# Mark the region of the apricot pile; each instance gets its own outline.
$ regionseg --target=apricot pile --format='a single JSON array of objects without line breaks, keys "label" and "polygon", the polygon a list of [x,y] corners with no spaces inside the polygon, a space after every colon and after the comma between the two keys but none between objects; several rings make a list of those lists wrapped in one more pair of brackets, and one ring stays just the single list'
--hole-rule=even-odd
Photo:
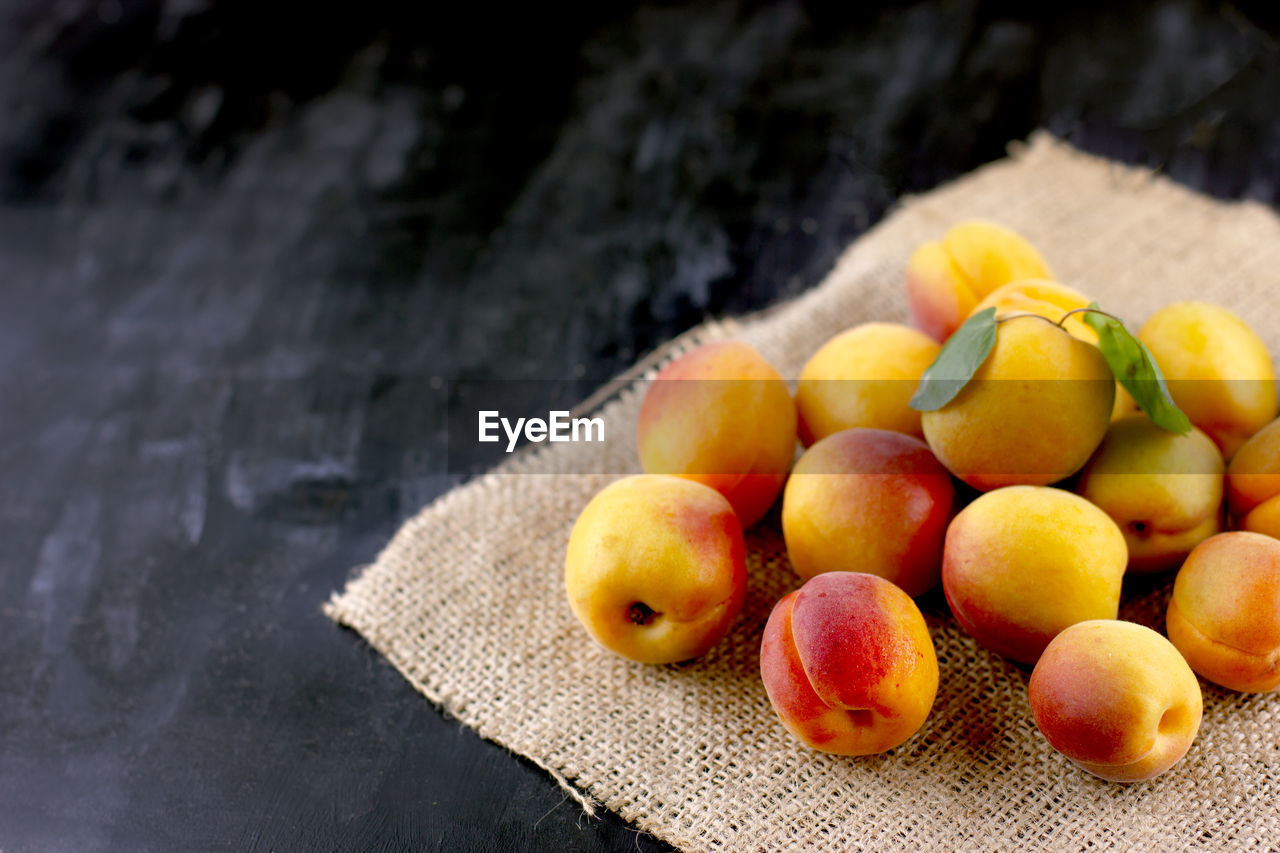
[{"label": "apricot pile", "polygon": [[[760,678],[779,723],[808,748],[861,756],[895,748],[924,726],[938,689],[938,662],[928,627],[915,599],[939,585],[953,619],[983,648],[1031,668],[1027,693],[1034,722],[1050,745],[1080,767],[1105,779],[1131,783],[1163,774],[1190,749],[1202,720],[1201,679],[1232,690],[1256,692],[1280,689],[1280,535],[1280,424],[1272,355],[1245,321],[1221,306],[1185,301],[1157,308],[1134,336],[1085,294],[1059,281],[1031,242],[999,224],[965,221],[906,258],[906,298],[915,328],[888,321],[859,324],[816,346],[792,387],[761,354],[741,340],[705,344],[671,361],[648,386],[637,423],[641,473],[607,486],[581,512],[570,537],[564,575],[571,608],[592,638],[615,653],[646,663],[683,662],[711,650],[737,623],[746,590],[744,530],[760,522],[781,528],[795,587],[775,604],[760,639]],[[1173,583],[1164,634],[1118,619],[1126,575],[1170,573]]]}]

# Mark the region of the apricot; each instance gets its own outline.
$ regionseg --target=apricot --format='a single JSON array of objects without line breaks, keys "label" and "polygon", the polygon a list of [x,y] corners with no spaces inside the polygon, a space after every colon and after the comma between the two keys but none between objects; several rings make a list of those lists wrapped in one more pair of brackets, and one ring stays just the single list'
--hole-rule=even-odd
[{"label": "apricot", "polygon": [[1184,436],[1156,426],[1146,415],[1137,412],[1113,422],[1099,448],[1080,474],[1075,491],[1102,509],[1121,527],[1127,545],[1130,572],[1158,572],[1178,566],[1197,544],[1221,530],[1224,463],[1215,444],[1202,432],[1194,428]]},{"label": "apricot", "polygon": [[921,244],[909,259],[906,272],[906,285],[909,310],[914,324],[939,342],[945,341],[962,323],[980,301],[997,288],[1010,282],[1025,279],[1052,279],[1053,275],[1037,250],[1024,238],[1006,227],[983,221],[967,221],[950,228],[940,241]]},{"label": "apricot", "polygon": [[1268,424],[1243,443],[1233,457],[1226,473],[1226,487],[1229,508],[1239,527],[1243,529],[1280,537],[1280,418]]},{"label": "apricot", "polygon": [[754,349],[742,341],[730,340],[704,344],[669,363],[648,386],[639,414],[637,436],[642,471],[686,477],[716,489],[728,499],[745,528],[755,524],[772,505],[781,491],[795,454],[797,420],[794,404],[782,376]]},{"label": "apricot", "polygon": [[938,667],[935,650],[923,617],[913,600],[895,585],[879,577],[862,573],[834,572],[817,576],[775,604],[765,628],[760,653],[761,676],[773,709],[789,732],[811,748],[844,755],[865,755],[889,750],[907,740],[921,727],[931,710],[938,686]]},{"label": "apricot", "polygon": [[1228,461],[1243,442],[1277,416],[1277,397],[1273,364],[1265,345],[1245,322],[1226,308],[1202,302],[1179,302],[1159,310],[1143,326],[1137,335],[1149,350],[1166,378],[1172,399],[1190,420],[1217,444]]},{"label": "apricot", "polygon": [[[1098,341],[1097,333],[1085,322],[1083,313],[1069,314],[1078,309],[1087,308],[1093,300],[1081,292],[1062,284],[1047,280],[1032,279],[1008,283],[998,288],[977,304],[969,316],[994,306],[998,317],[1009,317],[1021,313],[1036,314],[1059,324],[1075,338],[1096,345]],[[1115,399],[1111,416],[1112,420],[1137,409],[1131,396],[1117,383]]]},{"label": "apricot", "polygon": [[1233,690],[1248,692],[1272,691],[1280,686],[1280,540],[1248,531],[1225,532],[1204,541],[1192,551],[1179,571],[1167,613],[1167,631],[1170,639],[1195,671],[1208,680]]},{"label": "apricot", "polygon": [[1099,620],[1081,622],[1062,630],[1046,648],[1032,674],[1029,685],[1029,699],[1035,723],[1050,745],[1088,772],[1111,781],[1132,782],[1150,779],[1163,773],[1186,754],[1197,733],[1202,717],[1202,694],[1194,673],[1171,643],[1151,628],[1125,621]]},{"label": "apricot", "polygon": [[1112,422],[1126,416],[1140,411],[1135,401],[1126,389],[1117,382],[1115,403],[1113,409],[1111,418]]},{"label": "apricot", "polygon": [[910,408],[909,401],[916,389],[921,375],[937,356],[939,345],[923,333],[904,325],[888,323],[868,323],[853,328],[827,341],[806,363],[800,374],[795,401],[799,417],[798,428],[800,440],[806,447],[840,430],[856,427],[885,429],[922,437],[920,413]]},{"label": "apricot", "polygon": [[1275,538],[1280,538],[1280,497],[1274,497],[1257,506],[1244,517],[1238,524],[1239,529],[1262,534]]},{"label": "apricot", "polygon": [[1115,522],[1100,509],[1077,495],[1052,487],[1016,486],[992,491],[975,499],[954,518],[946,533],[942,567],[942,582],[946,598],[959,624],[983,646],[1020,662],[1034,663],[1051,639],[1071,624],[1092,619],[1116,618],[1127,557],[1124,537]]},{"label": "apricot", "polygon": [[713,489],[688,479],[661,475],[636,475],[618,480],[600,491],[581,512],[570,535],[565,564],[565,583],[570,607],[591,636],[605,648],[638,662],[659,663],[684,661],[702,655],[725,635],[741,610],[746,590],[745,552],[741,524],[727,500]]},{"label": "apricot", "polygon": [[[1005,317],[1020,313],[1029,313],[1044,317],[1056,323],[1063,320],[1069,311],[1088,307],[1093,300],[1081,292],[1062,284],[1046,279],[1028,279],[1008,283],[993,291],[975,305],[969,316],[991,307],[996,307],[996,317]],[[1078,339],[1096,345],[1098,335],[1084,322],[1081,314],[1074,314],[1062,321],[1063,328]]]},{"label": "apricot", "polygon": [[928,446],[951,472],[975,488],[984,491],[1008,485],[1045,485],[1072,475],[1084,465],[1103,438],[1111,416],[1116,382],[1100,350],[1039,317],[1020,317],[999,324],[993,349],[968,383],[945,407],[923,414],[922,425]]},{"label": "apricot", "polygon": [[938,583],[943,541],[955,494],[951,478],[922,441],[904,434],[882,430],[859,428],[836,433],[815,444],[801,457],[786,486],[783,499],[782,527],[791,563],[799,575],[806,579],[829,571],[859,571],[887,578],[914,597]]}]

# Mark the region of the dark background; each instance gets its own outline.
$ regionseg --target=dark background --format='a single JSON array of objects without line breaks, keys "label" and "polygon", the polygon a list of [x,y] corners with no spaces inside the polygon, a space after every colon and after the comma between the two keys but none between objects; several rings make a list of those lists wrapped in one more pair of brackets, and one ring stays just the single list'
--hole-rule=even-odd
[{"label": "dark background", "polygon": [[610,816],[588,820],[543,773],[442,716],[354,634],[329,624],[318,608],[413,512],[460,480],[446,462],[445,414],[451,392],[479,380],[552,379],[567,403],[582,397],[664,339],[706,318],[762,307],[816,284],[844,244],[875,223],[902,194],[926,189],[1003,154],[1005,144],[1043,126],[1088,150],[1156,168],[1211,194],[1280,203],[1280,54],[1271,4],[1113,3],[1029,18],[1029,3],[857,4],[856,12],[800,3],[678,6],[601,3],[584,12],[543,5],[361,2],[331,9],[309,2],[3,0],[0,22],[0,845],[5,852],[118,850],[656,850],[664,846]]}]

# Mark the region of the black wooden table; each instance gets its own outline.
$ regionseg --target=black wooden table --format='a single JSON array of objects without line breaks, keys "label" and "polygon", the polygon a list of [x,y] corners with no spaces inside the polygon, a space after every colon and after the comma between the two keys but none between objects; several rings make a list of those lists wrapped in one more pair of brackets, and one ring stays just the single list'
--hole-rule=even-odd
[{"label": "black wooden table", "polygon": [[586,819],[542,772],[442,716],[354,634],[333,626],[318,609],[411,513],[458,482],[443,429],[450,393],[467,381],[554,379],[565,403],[584,396],[659,342],[703,319],[765,306],[815,284],[845,244],[878,220],[902,194],[926,189],[1003,154],[1005,143],[1043,126],[1089,150],[1154,167],[1214,195],[1280,202],[1280,53],[1268,4],[1161,2],[1027,18],[1029,3],[894,4],[841,13],[816,4],[701,4],[696,10],[601,3],[584,17],[535,4],[515,13],[466,4],[363,2],[332,15],[306,3],[10,0],[0,6],[0,843],[5,853],[60,850],[656,850],[664,845],[610,816]]}]

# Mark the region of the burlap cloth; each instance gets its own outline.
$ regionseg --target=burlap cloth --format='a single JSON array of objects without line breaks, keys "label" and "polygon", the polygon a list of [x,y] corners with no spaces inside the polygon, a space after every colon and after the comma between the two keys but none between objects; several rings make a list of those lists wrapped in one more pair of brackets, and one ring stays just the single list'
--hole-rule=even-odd
[{"label": "burlap cloth", "polygon": [[[1205,684],[1204,724],[1187,757],[1154,782],[1125,786],[1096,780],[1053,751],[1032,724],[1026,694],[1027,673],[974,644],[933,597],[924,604],[942,672],[933,713],[916,737],[886,754],[860,759],[809,751],[791,737],[774,716],[758,676],[758,646],[771,604],[799,583],[787,563],[776,512],[748,534],[750,588],[743,614],[728,638],[696,663],[679,667],[633,664],[596,647],[575,620],[565,600],[562,574],[566,541],[576,516],[592,495],[617,475],[562,472],[636,470],[630,440],[601,445],[542,445],[436,501],[403,526],[383,552],[325,608],[330,617],[357,630],[427,697],[476,731],[545,767],[590,810],[595,801],[680,848],[741,850],[1164,849],[1278,848],[1280,840],[1280,695],[1240,695]],[[1090,294],[1133,325],[1170,300],[1197,298],[1219,302],[1248,318],[1275,354],[1280,351],[1280,220],[1263,205],[1213,201],[1146,171],[1094,158],[1040,133],[1005,159],[919,197],[905,199],[893,214],[851,246],[819,287],[757,317],[703,327],[671,343],[591,405],[613,431],[630,429],[640,400],[634,377],[697,341],[731,334],[748,341],[791,378],[824,339],[860,321],[905,319],[903,268],[912,248],[966,217],[992,218],[1014,227],[1041,248],[1061,280]],[[1161,629],[1170,580],[1131,594],[1121,615]]]}]

